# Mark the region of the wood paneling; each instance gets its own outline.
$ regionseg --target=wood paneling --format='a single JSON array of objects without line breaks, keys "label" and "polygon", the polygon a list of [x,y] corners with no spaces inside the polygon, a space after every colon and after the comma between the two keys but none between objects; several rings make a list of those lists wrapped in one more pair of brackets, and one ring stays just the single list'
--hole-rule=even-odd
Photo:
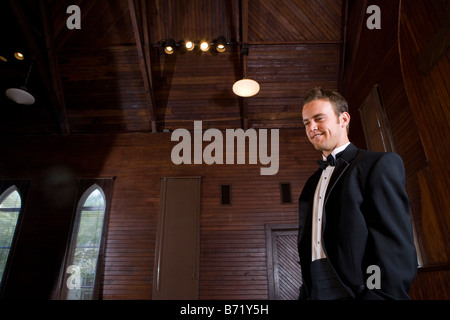
[{"label": "wood paneling", "polygon": [[[300,121],[300,102],[306,90],[318,85],[331,89],[341,88],[349,102],[352,119],[350,138],[359,148],[366,145],[357,111],[374,85],[379,85],[396,150],[405,161],[408,193],[424,264],[449,263],[449,233],[448,166],[440,166],[448,158],[449,98],[448,82],[449,68],[448,52],[426,75],[417,72],[417,61],[441,26],[442,10],[436,13],[436,1],[418,1],[417,7],[405,1],[370,1],[381,8],[382,30],[368,30],[365,25],[367,1],[348,0],[348,26],[342,26],[344,0],[248,1],[248,38],[249,42],[248,75],[261,83],[261,93],[246,100],[248,123],[255,128],[283,128],[280,137],[280,170],[276,176],[259,176],[259,165],[173,165],[170,160],[170,134],[128,133],[151,131],[151,109],[155,107],[158,129],[192,128],[193,120],[203,120],[203,128],[241,128],[243,101],[231,92],[231,85],[242,76],[243,62],[237,45],[224,53],[160,55],[159,41],[164,38],[207,37],[211,39],[223,34],[231,41],[240,41],[240,1],[172,0],[145,2],[134,0],[137,25],[142,39],[142,50],[138,51],[128,1],[47,1],[48,16],[44,17],[34,1],[16,0],[16,8],[29,8],[20,16],[29,38],[35,39],[31,49],[40,51],[40,73],[30,75],[39,102],[31,107],[16,106],[4,97],[0,100],[5,109],[0,128],[2,149],[9,155],[0,162],[0,176],[9,179],[32,179],[28,209],[34,221],[24,222],[21,242],[17,247],[15,261],[20,265],[12,274],[10,296],[25,294],[50,297],[64,248],[59,244],[68,231],[68,217],[61,212],[70,211],[73,187],[70,182],[77,177],[117,176],[111,214],[106,257],[104,299],[151,299],[160,177],[165,174],[203,176],[199,298],[267,298],[264,223],[292,223],[297,219],[296,204],[280,205],[279,182],[291,182],[294,198],[314,167],[317,154],[306,140]],[[10,79],[20,86],[28,66],[12,67],[2,64],[1,87],[10,86]],[[82,12],[82,30],[68,30],[66,8],[72,4],[80,5]],[[232,184],[232,206],[220,206],[220,184]],[[339,84],[343,27],[347,29],[345,75]],[[69,132],[97,134],[85,136],[68,136],[5,138],[10,135],[60,134]],[[151,66],[150,79],[144,79],[142,52]],[[54,97],[63,97],[67,112],[67,122],[61,118],[62,109]],[[156,106],[150,105],[147,84],[152,82]],[[64,188],[55,187],[54,175],[65,177]],[[419,282],[443,279],[437,276],[417,277]],[[13,19],[4,17],[9,30],[22,30],[8,25]],[[429,285],[420,285],[424,297]],[[1,14],[13,12],[6,5]],[[49,93],[49,88],[57,88],[57,93]],[[62,86],[54,85],[59,76]]]},{"label": "wood paneling", "polygon": [[232,85],[240,76],[240,55],[238,50],[234,49],[221,54],[210,52],[203,54],[190,53],[160,56],[158,61],[153,61],[153,75],[157,108],[157,118],[163,128],[173,130],[182,127],[191,129],[194,120],[205,120],[204,127],[220,128],[240,128],[240,114],[238,98],[232,91]]},{"label": "wood paneling", "polygon": [[[161,133],[156,134],[146,133],[115,136],[103,135],[88,135],[60,137],[31,137],[0,139],[0,143],[10,156],[0,162],[1,178],[28,177],[32,180],[26,216],[31,218],[24,221],[17,251],[14,276],[14,288],[9,287],[10,297],[51,298],[56,286],[59,268],[63,257],[64,245],[60,246],[58,241],[65,243],[70,221],[68,214],[73,209],[57,198],[43,204],[45,194],[52,189],[45,185],[51,171],[70,179],[74,177],[116,177],[110,215],[105,258],[105,268],[103,294],[103,299],[151,299],[152,286],[154,279],[155,246],[159,207],[161,176],[202,176],[201,197],[199,299],[268,299],[268,291],[265,224],[297,223],[297,198],[305,181],[316,168],[316,160],[319,155],[311,146],[302,129],[280,131],[280,167],[276,176],[260,176],[260,165],[174,165],[170,159],[171,149],[177,143],[169,141],[171,134]],[[281,204],[279,182],[290,182],[294,200],[292,204]],[[220,188],[222,184],[232,184],[232,205],[220,205]]]},{"label": "wood paneling", "polygon": [[220,36],[225,36],[228,41],[239,41],[239,0],[233,0],[225,1],[217,0],[159,0],[150,2],[148,7],[150,38],[152,43],[156,44],[161,40],[172,38],[178,41],[187,39],[196,40],[212,40],[216,39]]},{"label": "wood paneling", "polygon": [[[137,50],[132,47],[111,47],[106,49],[86,50],[76,52],[66,51],[60,53],[60,73],[64,81],[64,90],[69,122],[73,133],[105,132],[110,131],[115,127],[123,131],[150,131],[150,114],[143,87],[143,82],[137,59]],[[72,73],[74,69],[78,70],[77,74]]]},{"label": "wood paneling", "polygon": [[[446,52],[427,73],[421,72],[418,62],[421,55],[441,29],[448,28],[448,21],[450,21],[450,8],[439,6],[440,1],[420,1],[413,5],[404,2],[401,7],[399,35],[400,57],[405,88],[417,126],[417,130],[422,142],[427,159],[427,167],[422,171],[418,173],[421,190],[423,207],[422,214],[415,215],[416,220],[421,221],[420,229],[418,230],[422,245],[424,265],[447,263],[450,264],[450,208],[450,200],[448,193],[450,186],[450,166],[447,160],[450,156],[449,148],[450,140],[450,92],[448,83],[450,82],[450,52]],[[446,17],[446,21],[438,20],[439,15]]]},{"label": "wood paneling", "polygon": [[252,127],[283,128],[302,127],[300,105],[305,92],[316,86],[321,86],[328,89],[337,90],[338,86],[340,44],[293,44],[291,45],[253,45],[249,46],[250,53],[248,59],[248,76],[260,83],[261,90],[259,94],[248,101],[248,118]]},{"label": "wood paneling", "polygon": [[418,271],[417,277],[413,285],[410,293],[411,299],[418,300],[450,300],[449,283],[450,285],[450,269],[448,265],[435,265],[437,266],[421,268]]},{"label": "wood paneling", "polygon": [[303,0],[284,1],[270,0],[258,1],[260,0],[249,0],[249,43],[257,42],[322,41],[337,41],[341,40],[341,27],[342,1],[328,0],[311,1]]},{"label": "wood paneling", "polygon": [[[368,30],[365,25],[366,21],[360,18],[361,14],[360,10],[365,10],[358,1],[349,1],[349,25],[351,25],[347,38],[358,40],[354,42],[348,42],[346,51],[353,60],[346,61],[345,74],[343,86],[343,92],[349,103],[351,114],[350,138],[356,145],[362,147],[366,145],[364,138],[361,120],[358,114],[358,110],[375,85],[379,86],[382,101],[391,130],[396,152],[403,158],[406,168],[407,188],[413,213],[420,211],[420,194],[418,188],[417,172],[423,169],[426,165],[426,159],[420,138],[417,134],[417,126],[405,90],[400,64],[398,42],[398,18],[395,12],[399,11],[399,2],[393,1],[382,4],[381,9],[383,13],[381,30]],[[360,28],[354,25],[360,23]]]},{"label": "wood paneling", "polygon": [[[48,0],[49,20],[51,24],[51,31],[58,51],[66,49],[76,51],[80,48],[89,48],[94,50],[111,46],[125,46],[135,44],[133,30],[131,26],[131,19],[127,1],[114,1],[100,0],[88,2],[80,0]],[[81,13],[81,29],[72,30],[67,28],[66,24],[67,20],[71,14],[66,13],[67,9],[71,5],[79,5]]]},{"label": "wood paneling", "polygon": [[[450,72],[448,52],[428,74],[418,72],[418,64],[420,52],[428,43],[440,27],[433,6],[434,1],[370,1],[380,7],[382,13],[381,30],[368,30],[365,25],[365,5],[359,1],[349,1],[349,25],[347,39],[353,39],[347,43],[347,59],[345,63],[344,95],[348,98],[351,112],[355,113],[374,85],[378,83],[392,134],[396,151],[403,158],[406,169],[406,186],[408,192],[421,262],[426,266],[437,264],[449,265],[449,207],[447,191],[449,187],[449,167],[446,160],[448,156],[449,104],[448,84]],[[416,298],[448,298],[448,285],[445,286],[446,276],[435,269],[424,275],[419,273],[412,290],[412,296]],[[360,132],[361,124],[358,117],[353,117],[350,132],[351,140],[362,147],[365,143]]]},{"label": "wood paneling", "polygon": [[[299,99],[310,86],[321,85],[330,89],[337,89],[341,63],[343,0],[324,0],[316,1],[296,0],[282,1],[196,0],[120,1],[98,0],[90,2],[78,0],[55,1],[9,0],[17,10],[4,9],[5,29],[19,31],[15,37],[25,46],[29,43],[39,61],[39,73],[30,78],[30,85],[38,100],[35,107],[17,111],[7,97],[0,101],[8,106],[8,121],[3,121],[0,133],[17,135],[22,134],[121,133],[171,130],[189,125],[193,119],[205,121],[205,126],[222,129],[252,126],[259,128],[297,128],[299,124]],[[213,48],[207,53],[178,51],[170,56],[164,55],[160,42],[170,37],[179,42],[186,39],[213,41],[224,35],[230,44],[225,53],[218,54]],[[247,76],[260,82],[261,90],[257,96],[246,99],[239,98],[232,91],[233,83],[242,78],[245,67]],[[28,66],[10,68],[5,65],[5,77],[0,77],[0,85],[6,86],[25,77]],[[65,24],[70,15],[66,11],[69,5],[78,5],[81,11],[80,20],[81,29],[69,30]],[[249,56],[241,56],[243,42],[249,45]],[[18,20],[21,28],[11,28],[10,16]]]}]

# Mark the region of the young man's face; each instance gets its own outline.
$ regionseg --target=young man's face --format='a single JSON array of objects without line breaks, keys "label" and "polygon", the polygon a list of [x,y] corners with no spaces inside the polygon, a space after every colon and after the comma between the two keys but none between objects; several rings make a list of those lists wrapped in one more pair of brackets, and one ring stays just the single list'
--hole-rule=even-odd
[{"label": "young man's face", "polygon": [[326,156],[332,152],[335,148],[339,147],[348,142],[347,128],[346,128],[350,120],[350,115],[344,111],[341,115],[337,116],[331,103],[325,100],[314,100],[304,105],[302,112],[303,121],[308,138],[316,150],[320,150]]}]

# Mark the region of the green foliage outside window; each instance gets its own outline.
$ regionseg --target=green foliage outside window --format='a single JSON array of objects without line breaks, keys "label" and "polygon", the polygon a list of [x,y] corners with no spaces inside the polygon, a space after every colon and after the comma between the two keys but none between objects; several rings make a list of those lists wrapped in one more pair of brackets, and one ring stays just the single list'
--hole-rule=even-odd
[{"label": "green foliage outside window", "polygon": [[87,198],[81,209],[80,218],[77,232],[76,243],[73,251],[73,259],[71,264],[80,267],[81,282],[80,289],[74,289],[68,290],[67,299],[84,300],[92,299],[93,292],[95,283],[95,279],[97,267],[97,262],[100,248],[105,208],[105,201],[103,196],[99,189],[95,189]]}]

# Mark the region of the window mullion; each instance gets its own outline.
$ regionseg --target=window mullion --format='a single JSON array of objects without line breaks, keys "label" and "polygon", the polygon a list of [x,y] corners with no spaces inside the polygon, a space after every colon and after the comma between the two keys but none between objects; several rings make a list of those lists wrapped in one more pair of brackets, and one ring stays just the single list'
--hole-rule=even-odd
[{"label": "window mullion", "polygon": [[[67,291],[66,299],[91,299],[93,298],[99,255],[101,244],[103,226],[105,215],[105,209],[106,207],[104,193],[98,185],[93,185],[84,193],[79,202],[78,209],[76,213],[76,225],[74,226],[72,238],[69,251],[70,258],[67,262],[79,266],[81,274],[81,281],[79,289],[72,289]],[[99,234],[100,239],[97,239]]]}]

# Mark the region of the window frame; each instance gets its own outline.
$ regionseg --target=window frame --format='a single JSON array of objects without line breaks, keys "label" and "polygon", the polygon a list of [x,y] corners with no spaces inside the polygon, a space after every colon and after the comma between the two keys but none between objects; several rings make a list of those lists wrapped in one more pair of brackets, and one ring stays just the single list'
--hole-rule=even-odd
[{"label": "window frame", "polygon": [[94,190],[98,189],[101,193],[104,199],[105,205],[101,237],[95,277],[93,293],[91,300],[102,299],[102,290],[104,270],[104,259],[106,248],[106,244],[109,220],[110,202],[112,197],[112,193],[114,178],[110,179],[92,179],[80,180],[77,196],[74,202],[74,210],[72,218],[71,225],[61,270],[60,270],[58,299],[63,300],[67,300],[67,293],[68,289],[66,283],[67,280],[70,275],[66,272],[68,266],[72,264],[75,249],[75,245],[71,245],[77,241],[80,220],[85,202]]},{"label": "window frame", "polygon": [[[11,269],[14,257],[15,252],[19,239],[21,229],[24,218],[30,183],[30,180],[4,180],[0,182],[0,203],[9,196],[12,192],[17,191],[20,197],[21,201],[21,206],[19,212],[19,214],[11,243],[10,250],[5,266],[3,274],[2,279],[0,279],[0,299],[3,298]],[[10,189],[11,191],[7,193]]]}]

